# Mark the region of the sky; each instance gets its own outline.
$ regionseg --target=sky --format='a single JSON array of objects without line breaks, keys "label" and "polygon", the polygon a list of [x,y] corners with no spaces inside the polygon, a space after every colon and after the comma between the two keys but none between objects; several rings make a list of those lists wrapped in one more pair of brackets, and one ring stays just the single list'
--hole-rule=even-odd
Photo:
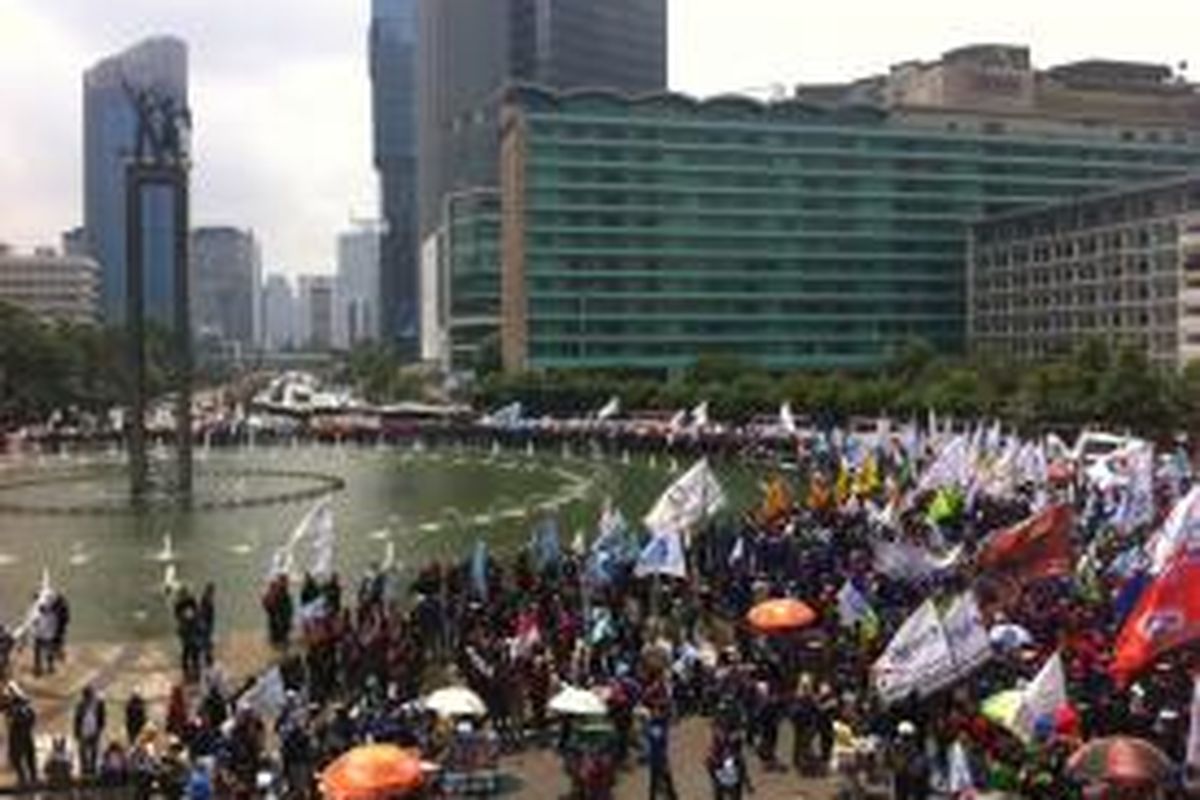
[{"label": "sky", "polygon": [[[0,240],[22,247],[58,243],[60,232],[82,222],[81,73],[95,62],[153,33],[174,33],[189,42],[194,135],[193,224],[232,224],[253,229],[261,242],[266,270],[296,273],[333,269],[336,235],[355,218],[377,214],[377,184],[371,164],[369,83],[365,50],[369,0],[0,0]],[[1157,0],[1151,3],[1098,3],[1091,0],[908,0],[902,4],[884,0],[670,0],[671,88],[701,95],[740,91],[762,94],[799,82],[840,80],[884,71],[893,63],[914,58],[933,59],[947,49],[974,42],[1026,43],[1039,67],[1093,56],[1192,65],[1191,78],[1200,82],[1200,5],[1194,0]]]}]

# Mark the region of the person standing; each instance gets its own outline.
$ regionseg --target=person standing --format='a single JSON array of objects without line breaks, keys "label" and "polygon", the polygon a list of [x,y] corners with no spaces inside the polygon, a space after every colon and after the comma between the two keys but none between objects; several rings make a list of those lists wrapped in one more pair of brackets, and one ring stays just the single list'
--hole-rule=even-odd
[{"label": "person standing", "polygon": [[58,638],[57,627],[57,618],[51,602],[48,598],[44,598],[39,603],[35,612],[32,628],[34,643],[34,674],[36,678],[46,674],[53,674],[55,665],[55,643]]},{"label": "person standing", "polygon": [[145,701],[140,694],[135,690],[128,699],[125,708],[125,730],[128,742],[131,747],[135,744],[147,721],[147,711]]},{"label": "person standing", "polygon": [[63,592],[55,592],[50,602],[51,612],[54,617],[55,626],[52,642],[53,655],[55,662],[65,661],[65,642],[71,617],[70,606]]},{"label": "person standing", "polygon": [[10,766],[16,774],[19,786],[28,786],[37,782],[36,752],[34,742],[34,731],[36,724],[36,714],[28,698],[15,685],[10,684],[7,692],[8,700],[6,711],[8,727],[8,753]]},{"label": "person standing", "polygon": [[213,663],[215,628],[215,585],[210,582],[205,585],[199,603],[197,620],[198,656],[201,667],[210,667]]},{"label": "person standing", "polygon": [[181,587],[178,591],[174,606],[174,613],[181,650],[181,667],[185,681],[194,683],[200,676],[199,643],[199,608],[196,600],[187,587]]},{"label": "person standing", "polygon": [[74,733],[79,754],[81,777],[92,777],[96,775],[99,755],[99,745],[105,726],[105,704],[92,686],[88,685],[84,689],[80,700],[75,707],[74,718]]},{"label": "person standing", "polygon": [[662,794],[670,800],[677,800],[678,796],[675,789],[669,760],[670,728],[669,717],[665,714],[655,714],[648,721],[646,727],[647,751],[647,763],[649,771],[649,800],[654,800]]}]

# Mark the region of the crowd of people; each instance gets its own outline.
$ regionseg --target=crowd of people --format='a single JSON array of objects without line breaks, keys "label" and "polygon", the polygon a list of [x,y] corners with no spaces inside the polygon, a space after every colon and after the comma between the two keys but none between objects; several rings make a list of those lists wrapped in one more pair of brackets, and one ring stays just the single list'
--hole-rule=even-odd
[{"label": "crowd of people", "polygon": [[[847,797],[889,790],[900,800],[991,790],[1047,800],[1079,796],[1088,788],[1066,761],[1086,741],[1110,735],[1136,736],[1158,746],[1177,768],[1152,791],[1183,793],[1196,658],[1183,640],[1134,676],[1113,671],[1113,647],[1131,610],[1131,584],[1146,576],[1128,564],[1190,486],[1187,470],[1154,470],[1146,516],[1130,524],[1135,481],[1097,483],[1082,471],[1052,479],[1044,461],[1014,467],[1017,443],[976,435],[970,460],[955,475],[934,480],[950,437],[922,436],[913,444],[889,434],[859,445],[833,440],[800,456],[800,473],[768,479],[763,501],[735,513],[697,514],[679,536],[680,563],[652,547],[665,531],[640,532],[608,506],[591,543],[561,547],[553,520],[542,520],[529,546],[510,559],[496,559],[481,544],[462,563],[431,563],[408,582],[396,570],[376,568],[346,587],[337,574],[273,575],[261,598],[276,664],[237,687],[213,660],[212,586],[197,600],[182,593],[174,604],[183,652],[183,681],[174,689],[161,727],[148,719],[145,700],[136,695],[125,705],[123,737],[111,735],[99,693],[85,688],[73,719],[79,772],[103,784],[131,784],[139,797],[316,797],[321,768],[359,743],[388,741],[415,748],[438,769],[427,792],[452,792],[477,777],[485,790],[503,773],[504,754],[539,747],[556,749],[575,799],[604,800],[632,770],[646,769],[650,798],[679,798],[670,743],[681,721],[707,726],[708,748],[683,768],[705,770],[714,800],[741,800],[767,772],[834,779]],[[1021,631],[1015,643],[994,638],[987,656],[945,685],[883,697],[878,664],[913,613],[930,599],[942,607],[968,592],[989,628]],[[1052,507],[1070,508],[1069,563],[1036,561],[1034,570],[999,570],[984,556],[999,535]],[[1030,684],[1052,658],[1063,663],[1065,701],[1019,725],[987,711],[989,697]],[[33,707],[13,683],[5,696],[11,762],[20,782],[33,782]],[[799,597],[814,612],[812,622],[770,631],[746,623],[748,612],[765,600]],[[486,713],[442,716],[421,703],[431,688],[465,686],[482,700]],[[603,714],[556,714],[551,699],[570,686],[590,691],[603,701]],[[72,774],[66,739],[56,739],[45,775]],[[880,556],[880,542],[908,555],[904,564]],[[1007,457],[1010,475],[997,483],[996,468]]]}]

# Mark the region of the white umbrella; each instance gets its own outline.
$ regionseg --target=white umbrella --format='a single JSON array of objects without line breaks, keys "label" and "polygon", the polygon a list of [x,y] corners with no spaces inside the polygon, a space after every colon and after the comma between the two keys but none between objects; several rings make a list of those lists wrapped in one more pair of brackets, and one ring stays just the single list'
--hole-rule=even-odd
[{"label": "white umbrella", "polygon": [[432,692],[423,702],[424,708],[444,717],[473,716],[484,716],[487,712],[486,706],[480,697],[472,691],[464,687],[448,687]]},{"label": "white umbrella", "polygon": [[608,710],[607,705],[604,700],[593,691],[567,685],[550,700],[548,706],[549,710],[560,714],[578,716],[594,716],[605,715]]},{"label": "white umbrella", "polygon": [[989,639],[992,645],[1002,650],[1014,650],[1033,644],[1033,638],[1029,631],[1020,625],[1005,623],[992,626],[989,630]]}]

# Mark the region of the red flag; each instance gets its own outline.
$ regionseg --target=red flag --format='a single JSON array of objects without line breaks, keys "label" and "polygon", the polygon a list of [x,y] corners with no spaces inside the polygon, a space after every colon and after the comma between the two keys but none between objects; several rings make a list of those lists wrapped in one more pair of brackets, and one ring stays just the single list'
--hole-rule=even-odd
[{"label": "red flag", "polygon": [[1189,548],[1181,552],[1144,592],[1122,627],[1116,641],[1111,671],[1115,680],[1123,686],[1161,654],[1200,637],[1200,592],[1195,591],[1200,582],[1200,551]]},{"label": "red flag", "polygon": [[1043,578],[1072,574],[1074,559],[1071,538],[1074,516],[1071,506],[1057,503],[1013,527],[994,533],[983,542],[976,558],[977,567],[997,577],[1006,577],[1020,584]]}]

